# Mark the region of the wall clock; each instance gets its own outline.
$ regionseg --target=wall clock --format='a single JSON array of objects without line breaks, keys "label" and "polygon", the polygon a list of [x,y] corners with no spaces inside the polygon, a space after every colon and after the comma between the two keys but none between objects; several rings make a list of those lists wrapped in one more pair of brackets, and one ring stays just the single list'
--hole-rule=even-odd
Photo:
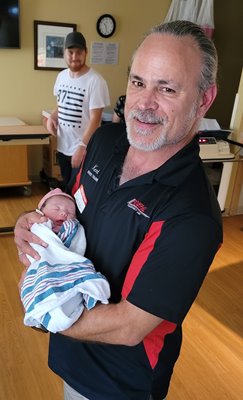
[{"label": "wall clock", "polygon": [[109,14],[103,14],[98,18],[96,26],[97,31],[100,36],[106,38],[110,37],[114,34],[116,27],[116,22],[113,16]]}]

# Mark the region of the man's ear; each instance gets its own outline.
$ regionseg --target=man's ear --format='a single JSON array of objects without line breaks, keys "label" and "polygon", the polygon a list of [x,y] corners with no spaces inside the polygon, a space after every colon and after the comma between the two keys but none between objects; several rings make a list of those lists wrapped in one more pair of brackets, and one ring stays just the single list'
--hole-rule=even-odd
[{"label": "man's ear", "polygon": [[211,86],[203,93],[200,103],[200,105],[198,111],[200,117],[203,117],[211,106],[215,99],[217,94],[217,85],[215,84]]}]

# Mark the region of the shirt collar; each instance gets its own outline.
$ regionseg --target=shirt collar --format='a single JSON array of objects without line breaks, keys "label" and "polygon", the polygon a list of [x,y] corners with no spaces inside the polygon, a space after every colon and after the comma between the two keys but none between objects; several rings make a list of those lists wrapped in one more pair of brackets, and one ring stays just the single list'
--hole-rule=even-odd
[{"label": "shirt collar", "polygon": [[[196,135],[187,145],[180,150],[173,156],[157,169],[137,178],[137,179],[141,178],[143,181],[143,183],[151,183],[155,180],[163,184],[176,187],[184,181],[195,167],[201,161],[199,157],[199,149],[198,135]],[[127,139],[127,135],[124,129],[124,134],[119,137],[116,143],[114,154],[117,164],[120,168],[123,162],[129,147],[129,143]]]}]

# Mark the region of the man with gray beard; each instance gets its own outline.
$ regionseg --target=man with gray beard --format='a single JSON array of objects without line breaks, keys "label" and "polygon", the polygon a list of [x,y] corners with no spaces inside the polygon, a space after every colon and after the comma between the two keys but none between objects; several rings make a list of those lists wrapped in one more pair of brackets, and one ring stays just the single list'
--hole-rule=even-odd
[{"label": "man with gray beard", "polygon": [[[78,321],[67,330],[50,337],[49,367],[65,381],[65,399],[112,400],[161,400],[166,396],[173,368],[180,351],[182,323],[198,293],[207,272],[223,239],[220,209],[214,192],[207,179],[199,153],[197,130],[198,124],[216,98],[217,53],[212,41],[206,37],[199,27],[188,21],[175,21],[154,27],[138,47],[132,61],[126,94],[125,115],[127,130],[124,124],[107,124],[98,129],[89,143],[85,160],[70,189],[76,201],[79,219],[85,229],[88,244],[85,255],[108,280],[111,288],[110,305],[100,304],[90,311],[84,312]],[[28,227],[30,223],[38,221],[40,217],[34,213],[29,213],[19,219],[15,229],[15,241],[20,253],[20,260],[27,266],[26,253],[32,256],[38,256],[30,246],[30,242],[42,243],[30,233]]]}]

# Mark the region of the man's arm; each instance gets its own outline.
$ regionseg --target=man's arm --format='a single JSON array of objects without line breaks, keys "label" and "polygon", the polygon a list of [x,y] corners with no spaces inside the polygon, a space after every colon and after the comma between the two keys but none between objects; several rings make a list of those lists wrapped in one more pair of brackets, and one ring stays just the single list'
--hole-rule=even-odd
[{"label": "man's arm", "polygon": [[90,139],[96,130],[100,125],[102,116],[103,108],[99,108],[97,109],[91,109],[90,112],[90,120],[84,133],[82,141],[75,152],[74,153],[72,157],[72,168],[78,168],[80,165],[86,151],[86,147]]},{"label": "man's arm", "polygon": [[56,107],[52,112],[50,116],[48,117],[46,125],[47,129],[52,135],[56,136],[57,132],[58,122],[58,108]]},{"label": "man's arm", "polygon": [[73,324],[70,328],[60,333],[75,339],[85,341],[134,346],[141,342],[146,335],[162,322],[162,319],[151,314],[137,307],[125,300],[121,300],[121,302],[117,304],[102,305],[100,304],[91,310],[85,310],[77,322]]}]

